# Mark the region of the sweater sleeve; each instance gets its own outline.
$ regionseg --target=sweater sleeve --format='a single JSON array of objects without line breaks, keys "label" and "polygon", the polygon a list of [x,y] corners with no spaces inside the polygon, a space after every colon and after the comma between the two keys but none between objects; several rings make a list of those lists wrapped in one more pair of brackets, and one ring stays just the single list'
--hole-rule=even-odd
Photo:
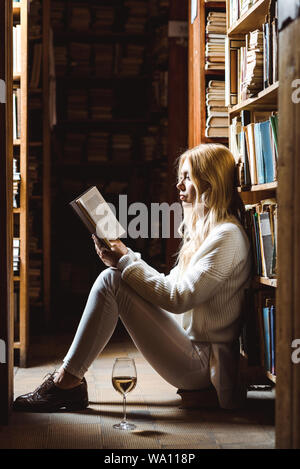
[{"label": "sweater sleeve", "polygon": [[236,252],[240,246],[241,238],[241,234],[239,228],[235,226],[234,228],[221,230],[210,240],[202,254],[198,252],[194,254],[195,258],[192,263],[188,266],[183,276],[176,281],[174,275],[178,269],[175,267],[168,276],[159,273],[150,267],[146,262],[124,256],[119,261],[118,267],[122,272],[122,279],[128,284],[139,294],[148,301],[175,314],[181,314],[210,299],[216,290],[232,273],[235,265],[234,261]]}]

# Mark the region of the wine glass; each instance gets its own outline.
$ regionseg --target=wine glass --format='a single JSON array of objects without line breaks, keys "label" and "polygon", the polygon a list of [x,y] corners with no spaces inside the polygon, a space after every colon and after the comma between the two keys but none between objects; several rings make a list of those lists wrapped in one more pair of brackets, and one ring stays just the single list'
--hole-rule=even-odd
[{"label": "wine glass", "polygon": [[129,358],[116,358],[113,366],[112,375],[112,382],[114,389],[118,392],[123,395],[123,414],[124,412],[123,420],[118,424],[113,425],[114,428],[121,430],[132,430],[136,428],[135,424],[131,424],[126,421],[126,395],[134,389],[136,385],[137,380],[137,376],[135,363],[133,359]]}]

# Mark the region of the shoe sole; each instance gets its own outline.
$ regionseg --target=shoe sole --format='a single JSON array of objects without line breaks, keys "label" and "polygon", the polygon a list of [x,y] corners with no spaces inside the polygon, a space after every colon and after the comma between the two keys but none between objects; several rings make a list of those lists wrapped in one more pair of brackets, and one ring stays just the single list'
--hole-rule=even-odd
[{"label": "shoe sole", "polygon": [[46,413],[50,413],[57,412],[62,410],[69,411],[79,411],[83,410],[87,408],[89,404],[89,401],[85,401],[79,403],[61,404],[58,406],[53,407],[49,408],[43,407],[36,407],[34,406],[30,407],[18,408],[17,406],[13,408],[14,411],[21,412],[25,412]]}]

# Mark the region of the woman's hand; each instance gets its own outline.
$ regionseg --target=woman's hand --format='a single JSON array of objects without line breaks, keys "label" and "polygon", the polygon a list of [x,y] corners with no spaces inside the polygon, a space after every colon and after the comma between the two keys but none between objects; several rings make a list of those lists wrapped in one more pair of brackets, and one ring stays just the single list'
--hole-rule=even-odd
[{"label": "woman's hand", "polygon": [[123,255],[127,254],[128,250],[126,246],[119,239],[110,241],[112,248],[110,249],[107,248],[104,243],[101,243],[95,235],[92,235],[95,244],[95,248],[98,255],[105,265],[109,267],[116,267],[120,259]]}]

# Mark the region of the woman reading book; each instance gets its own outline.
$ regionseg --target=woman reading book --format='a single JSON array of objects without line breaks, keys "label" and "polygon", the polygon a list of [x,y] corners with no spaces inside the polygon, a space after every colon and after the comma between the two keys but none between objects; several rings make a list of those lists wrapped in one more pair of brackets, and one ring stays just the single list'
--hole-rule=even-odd
[{"label": "woman reading book", "polygon": [[223,145],[207,144],[198,146],[183,153],[179,159],[177,186],[184,213],[183,221],[179,228],[182,240],[175,267],[166,275],[160,273],[142,260],[140,254],[132,251],[119,240],[113,241],[111,251],[94,237],[96,253],[107,267],[97,278],[90,292],[85,309],[72,344],[59,370],[53,373],[34,392],[17,397],[14,409],[34,411],[53,411],[63,408],[72,410],[85,408],[88,404],[87,384],[84,376],[92,362],[101,352],[111,337],[120,317],[136,346],[156,371],[172,385],[183,390],[199,390],[214,386],[221,407],[231,409],[239,405],[238,367],[239,357],[239,338],[241,327],[244,290],[248,285],[251,273],[250,245],[241,223],[243,205],[235,187],[235,161],[230,151]]}]

